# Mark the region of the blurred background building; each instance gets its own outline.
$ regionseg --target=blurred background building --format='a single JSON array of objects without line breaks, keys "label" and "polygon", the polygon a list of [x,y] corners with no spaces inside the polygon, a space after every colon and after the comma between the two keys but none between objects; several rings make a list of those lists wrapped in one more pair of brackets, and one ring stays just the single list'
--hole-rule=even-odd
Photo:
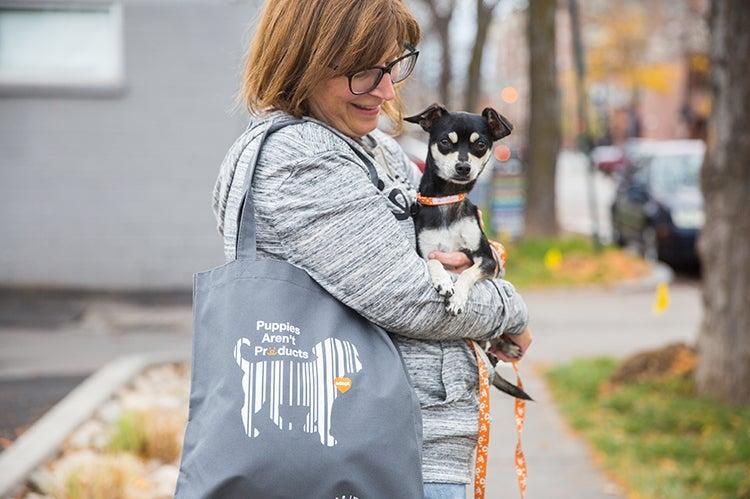
[{"label": "blurred background building", "polygon": [[242,56],[259,3],[254,1],[105,0],[1,0],[0,5],[0,228],[0,281],[4,286],[115,289],[189,289],[194,272],[223,263],[222,247],[211,211],[212,186],[225,151],[246,125],[246,114],[232,112]]},{"label": "blurred background building", "polygon": [[[580,5],[593,132],[598,143],[621,143],[630,137],[659,139],[692,138],[705,139],[705,126],[710,110],[708,78],[708,31],[705,19],[706,2],[702,0],[679,2],[648,2],[632,1],[617,3],[618,15],[612,15],[613,3],[605,0],[581,0]],[[526,13],[522,6],[504,14],[494,25],[492,45],[496,47],[495,81],[487,81],[483,98],[487,102],[506,102],[501,105],[523,135],[528,107],[528,50],[526,38]],[[574,148],[576,101],[571,26],[567,2],[558,2],[557,27],[558,34],[557,57],[562,99],[563,147]],[[512,87],[519,98],[511,103],[502,97],[505,87]]]}]

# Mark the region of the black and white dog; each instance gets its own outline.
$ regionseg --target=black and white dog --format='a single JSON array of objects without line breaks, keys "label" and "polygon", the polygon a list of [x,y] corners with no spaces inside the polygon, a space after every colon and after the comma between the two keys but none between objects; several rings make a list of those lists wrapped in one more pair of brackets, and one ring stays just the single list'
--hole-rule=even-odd
[{"label": "black and white dog", "polygon": [[[413,215],[415,227],[418,253],[425,259],[436,290],[445,298],[447,311],[455,316],[463,312],[470,290],[478,280],[495,277],[496,265],[490,244],[482,230],[477,207],[468,200],[467,195],[490,159],[493,142],[509,135],[513,128],[507,119],[491,108],[485,108],[481,115],[462,112],[449,112],[440,104],[434,104],[417,115],[405,118],[409,122],[418,124],[429,133],[428,153]],[[474,264],[459,275],[455,283],[439,261],[426,258],[433,251],[464,252]],[[493,383],[497,388],[518,398],[530,400],[530,396],[495,373]],[[491,345],[513,359],[520,356],[520,347],[502,335]],[[497,357],[490,355],[494,366],[497,362]]]}]

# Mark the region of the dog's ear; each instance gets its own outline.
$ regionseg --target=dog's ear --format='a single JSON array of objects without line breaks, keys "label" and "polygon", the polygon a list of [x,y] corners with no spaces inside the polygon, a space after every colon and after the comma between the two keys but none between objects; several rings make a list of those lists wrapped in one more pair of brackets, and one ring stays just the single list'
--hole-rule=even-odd
[{"label": "dog's ear", "polygon": [[405,121],[412,123],[419,124],[425,131],[429,132],[436,121],[441,117],[449,112],[443,106],[437,103],[434,103],[419,114],[404,118]]},{"label": "dog's ear", "polygon": [[509,121],[502,115],[496,112],[493,108],[487,107],[482,111],[482,115],[486,120],[491,131],[493,140],[498,140],[509,135],[513,129],[513,127]]}]

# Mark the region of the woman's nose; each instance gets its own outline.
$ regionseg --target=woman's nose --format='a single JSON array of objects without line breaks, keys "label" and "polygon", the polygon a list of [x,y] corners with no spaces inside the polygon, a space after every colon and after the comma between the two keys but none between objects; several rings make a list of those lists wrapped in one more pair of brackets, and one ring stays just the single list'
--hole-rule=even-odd
[{"label": "woman's nose", "polygon": [[372,95],[384,100],[385,101],[389,101],[395,97],[395,92],[390,73],[386,73],[381,80],[377,87],[370,92]]}]

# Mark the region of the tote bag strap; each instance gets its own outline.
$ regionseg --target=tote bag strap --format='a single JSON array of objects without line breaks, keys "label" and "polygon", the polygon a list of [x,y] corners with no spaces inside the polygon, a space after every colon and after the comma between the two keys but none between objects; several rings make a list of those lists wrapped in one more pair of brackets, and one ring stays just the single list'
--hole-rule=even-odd
[{"label": "tote bag strap", "polygon": [[273,122],[269,127],[262,135],[258,146],[252,158],[248,164],[243,184],[244,198],[240,209],[238,213],[238,221],[237,221],[238,233],[235,251],[236,259],[243,259],[256,260],[256,230],[254,218],[254,210],[251,185],[254,174],[263,144],[269,136],[284,127],[294,124],[302,123],[304,120],[296,119],[284,119]]},{"label": "tote bag strap", "polygon": [[[238,214],[238,219],[237,223],[238,231],[235,250],[236,259],[243,259],[256,260],[256,228],[254,218],[254,211],[251,184],[263,144],[269,136],[284,127],[305,122],[301,119],[282,119],[272,123],[262,135],[256,151],[248,165],[243,184],[244,198]],[[374,165],[366,155],[352,146],[351,148],[366,165],[369,177],[374,186],[379,190],[379,179]]]}]

